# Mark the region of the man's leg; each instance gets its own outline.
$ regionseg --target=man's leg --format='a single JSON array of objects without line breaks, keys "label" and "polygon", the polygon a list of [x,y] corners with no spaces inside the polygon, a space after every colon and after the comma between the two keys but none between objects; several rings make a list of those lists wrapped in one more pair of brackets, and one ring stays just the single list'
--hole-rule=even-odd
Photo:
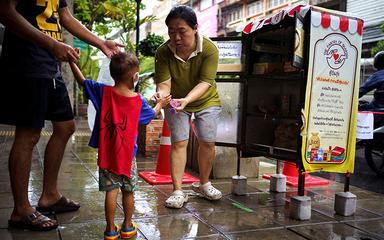
[{"label": "man's leg", "polygon": [[172,143],[171,150],[171,159],[170,163],[171,167],[171,174],[173,182],[174,190],[181,190],[182,188],[182,179],[185,169],[186,164],[186,160],[188,140],[183,140],[185,141],[176,142]]},{"label": "man's leg", "polygon": [[215,143],[213,142],[206,142],[199,140],[198,157],[198,161],[200,177],[200,182],[202,185],[208,182],[209,181],[209,177],[211,172],[213,163],[215,156]]},{"label": "man's leg", "polygon": [[57,180],[59,171],[63,157],[67,142],[75,130],[75,124],[73,119],[68,121],[58,122],[52,122],[53,128],[53,132],[46,147],[44,159],[44,174],[43,191],[38,204],[39,207],[47,207],[57,202],[61,198],[61,194],[58,190],[57,184]]},{"label": "man's leg", "polygon": [[16,127],[15,136],[14,142],[10,153],[9,160],[9,169],[11,186],[14,200],[14,209],[11,216],[11,220],[19,220],[23,217],[27,216],[31,214],[35,211],[31,206],[28,197],[28,186],[31,167],[32,154],[34,146],[36,145],[39,139],[41,130],[37,129],[22,127]]}]

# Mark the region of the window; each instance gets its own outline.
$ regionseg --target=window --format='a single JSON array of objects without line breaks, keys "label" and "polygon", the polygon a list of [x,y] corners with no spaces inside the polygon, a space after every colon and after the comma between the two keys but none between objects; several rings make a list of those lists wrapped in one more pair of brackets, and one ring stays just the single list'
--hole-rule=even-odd
[{"label": "window", "polygon": [[262,1],[257,1],[253,2],[248,5],[248,15],[254,15],[263,11],[263,1],[261,0]]},{"label": "window", "polygon": [[202,11],[212,6],[212,0],[201,0],[200,3],[200,11]]},{"label": "window", "polygon": [[289,0],[268,0],[269,6],[268,4],[269,8],[272,8],[278,6],[287,2],[289,2]]}]

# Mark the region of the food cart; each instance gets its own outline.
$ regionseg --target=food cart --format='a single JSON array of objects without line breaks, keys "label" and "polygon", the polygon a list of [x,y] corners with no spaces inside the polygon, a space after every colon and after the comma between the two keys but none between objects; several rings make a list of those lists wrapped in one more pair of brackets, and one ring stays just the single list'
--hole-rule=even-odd
[{"label": "food cart", "polygon": [[[265,156],[294,163],[299,168],[299,195],[304,195],[304,173],[324,171],[353,174],[354,166],[357,106],[363,21],[344,12],[333,11],[308,5],[295,5],[283,10],[270,17],[247,24],[240,39],[229,40],[241,42],[240,68],[236,63],[232,69],[225,60],[228,49],[224,39],[213,39],[219,43],[220,60],[218,76],[223,75],[228,77],[218,77],[217,81],[220,90],[220,85],[233,84],[227,92],[219,91],[224,105],[232,106],[232,113],[225,113],[219,127],[217,145],[237,147],[239,153],[238,160],[238,176],[241,156]],[[232,123],[237,123],[236,127],[228,128]]]}]

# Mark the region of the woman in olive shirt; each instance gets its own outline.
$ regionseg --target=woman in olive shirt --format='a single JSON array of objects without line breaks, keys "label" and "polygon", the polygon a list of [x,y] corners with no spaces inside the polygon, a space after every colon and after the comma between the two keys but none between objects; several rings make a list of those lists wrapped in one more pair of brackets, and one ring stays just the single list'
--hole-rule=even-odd
[{"label": "woman in olive shirt", "polygon": [[165,21],[168,28],[169,40],[158,48],[155,59],[155,78],[158,90],[154,97],[158,98],[171,94],[175,104],[177,113],[172,113],[171,109],[166,109],[165,116],[170,128],[172,145],[171,150],[171,173],[173,181],[174,191],[166,201],[165,206],[172,208],[181,208],[188,199],[187,194],[183,193],[181,186],[183,174],[185,169],[191,117],[194,114],[194,123],[199,144],[198,155],[200,182],[192,184],[192,189],[199,193],[204,197],[210,200],[219,200],[222,196],[221,192],[212,186],[208,179],[212,168],[212,164],[215,157],[215,145],[218,121],[221,110],[221,105],[217,90],[215,79],[218,63],[218,49],[212,41],[198,34],[196,13],[189,7],[185,6],[173,7]]}]

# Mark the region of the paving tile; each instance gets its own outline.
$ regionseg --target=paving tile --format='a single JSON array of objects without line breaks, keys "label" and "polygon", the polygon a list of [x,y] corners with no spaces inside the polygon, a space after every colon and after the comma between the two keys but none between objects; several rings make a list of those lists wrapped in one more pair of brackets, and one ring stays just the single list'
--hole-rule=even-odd
[{"label": "paving tile", "polygon": [[248,231],[257,229],[281,227],[282,226],[274,221],[275,217],[273,211],[267,208],[262,208],[257,211],[253,212],[237,211],[239,210],[220,212],[199,212],[198,215],[204,222],[225,234],[242,231]]},{"label": "paving tile", "polygon": [[153,199],[152,201],[145,200],[141,200],[135,201],[135,208],[133,216],[136,218],[151,217],[162,216],[171,215],[175,215],[179,214],[188,213],[187,209],[185,208],[177,209],[173,209],[165,207],[164,202],[165,204],[166,197],[162,197],[157,199]]},{"label": "paving tile", "polygon": [[383,200],[374,199],[360,200],[358,198],[357,203],[357,207],[361,208],[374,213],[377,214],[381,214],[379,215],[384,216],[384,207]]},{"label": "paving tile", "polygon": [[156,187],[147,185],[144,185],[137,188],[139,189],[134,192],[135,201],[144,200],[148,200],[153,201],[159,199],[159,198],[164,199],[165,196],[164,193],[160,192]]},{"label": "paving tile", "polygon": [[[103,239],[103,235],[106,225],[105,221],[87,221],[85,222],[69,224],[63,224],[59,229],[61,237],[62,240],[73,240],[96,239]],[[130,239],[138,239],[136,240],[143,239],[147,239],[142,235],[143,234],[139,231],[137,235]],[[116,219],[115,223],[119,224],[123,221],[120,219]]]},{"label": "paving tile", "polygon": [[289,217],[290,216],[289,211],[289,206],[287,203],[287,205],[280,207],[270,207],[263,210],[265,211],[269,211],[273,214],[274,220],[277,223],[286,227],[294,226],[299,225],[308,225],[322,223],[327,223],[336,222],[335,220],[330,217],[327,216],[312,210],[311,213],[311,218],[308,220],[296,220]]},{"label": "paving tile", "polygon": [[233,210],[233,211],[237,210],[242,211],[242,210],[233,205],[234,202],[225,197],[217,201],[210,201],[201,197],[195,196],[190,196],[188,202],[184,206],[188,211],[196,213],[199,212],[218,212],[229,211]]},{"label": "paving tile", "polygon": [[8,226],[8,219],[9,219],[11,214],[13,210],[13,208],[0,208],[0,229],[6,229]]},{"label": "paving tile", "polygon": [[330,224],[307,225],[309,226],[293,227],[289,229],[302,236],[312,240],[318,240],[341,239],[352,239],[350,240],[357,239],[355,240],[362,239],[369,239],[371,240],[375,239],[379,239],[377,237],[371,234],[364,232],[352,227],[342,223],[332,223],[334,224],[328,223]]},{"label": "paving tile", "polygon": [[191,214],[176,214],[178,215],[164,216],[156,218],[149,218],[137,219],[133,220],[138,224],[140,230],[146,238],[151,240],[160,239],[180,239],[202,237],[204,236],[209,237],[213,235],[216,236],[219,234],[218,232],[208,226],[193,215]]},{"label": "paving tile", "polygon": [[269,230],[264,230],[245,232],[227,235],[230,239],[243,240],[253,240],[257,239],[268,240],[302,240],[306,239],[302,237],[301,236],[296,234],[293,232],[286,229],[267,229]]},{"label": "paving tile", "polygon": [[[95,189],[83,190],[79,189],[78,191],[66,192],[63,191],[62,194],[71,199],[81,204],[80,210],[73,212],[57,214],[58,221],[62,224],[76,223],[83,222],[91,220],[100,220],[105,219],[104,212],[104,203],[105,193],[99,191]],[[121,207],[116,208],[116,218],[123,218],[123,213]],[[121,197],[118,201],[120,202]]]},{"label": "paving tile", "polygon": [[325,204],[323,205],[318,205],[312,206],[312,210],[314,210],[322,214],[330,217],[336,220],[337,221],[350,221],[363,220],[377,218],[381,216],[357,207],[354,215],[350,216],[342,216],[335,213],[334,208],[334,204]]},{"label": "paving tile", "polygon": [[261,207],[276,206],[283,206],[287,203],[286,194],[287,193],[277,193],[263,192],[259,192],[259,193],[243,195],[244,196],[238,196],[234,195],[228,196],[229,199],[234,201],[240,203],[248,208],[257,209]]},{"label": "paving tile", "polygon": [[[333,199],[325,195],[314,192],[311,190],[306,189],[304,192],[304,195],[310,197],[311,199],[311,203],[312,205],[323,204],[328,204],[333,202]],[[287,192],[286,197],[288,200],[289,202],[292,197],[298,196],[298,193],[296,192]]]},{"label": "paving tile", "polygon": [[360,229],[360,230],[368,232],[381,239],[384,239],[384,218],[382,218],[373,220],[362,221],[348,222],[347,224],[353,227]]},{"label": "paving tile", "polygon": [[49,240],[60,240],[60,236],[59,235],[58,230],[54,230],[45,232],[39,232],[24,230],[16,230],[0,229],[0,235],[2,240],[24,240],[28,239]]},{"label": "paving tile", "polygon": [[76,163],[77,164],[66,163],[62,163],[62,165],[59,172],[59,176],[58,177],[59,181],[63,179],[64,180],[73,178],[82,179],[92,177],[92,175],[90,171],[82,164]]},{"label": "paving tile", "polygon": [[[13,207],[13,198],[11,193],[0,193],[0,209],[3,208],[9,208]],[[40,193],[32,192],[28,192],[28,195],[31,205],[36,205],[40,196]]]},{"label": "paving tile", "polygon": [[192,239],[207,240],[228,240],[228,238],[223,235],[217,234],[213,234],[215,235],[205,236],[199,237],[183,238],[186,239]]}]

